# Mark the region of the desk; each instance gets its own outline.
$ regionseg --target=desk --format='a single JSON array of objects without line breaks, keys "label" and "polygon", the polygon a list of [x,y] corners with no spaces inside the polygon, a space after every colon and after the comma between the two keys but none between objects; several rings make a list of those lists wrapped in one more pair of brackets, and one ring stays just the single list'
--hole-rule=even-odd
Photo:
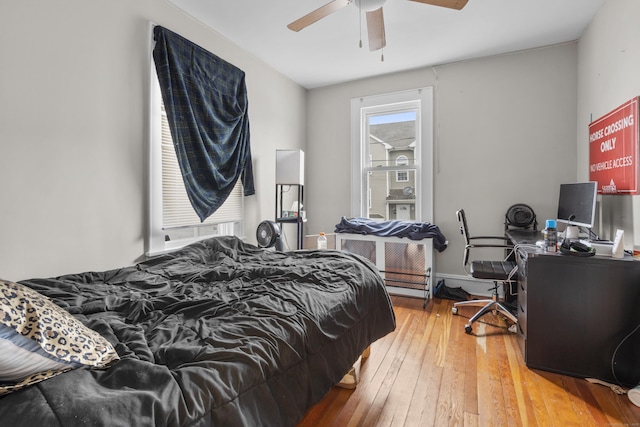
[{"label": "desk", "polygon": [[618,350],[615,360],[615,378],[611,368],[613,355],[621,341],[640,324],[640,262],[627,255],[623,260],[606,257],[582,257],[544,252],[530,244],[542,238],[541,233],[509,230],[506,235],[515,244],[528,243],[517,250],[517,260],[519,268],[518,289],[518,340],[527,367],[585,378],[594,378],[631,387],[640,383],[640,330],[635,332]]}]

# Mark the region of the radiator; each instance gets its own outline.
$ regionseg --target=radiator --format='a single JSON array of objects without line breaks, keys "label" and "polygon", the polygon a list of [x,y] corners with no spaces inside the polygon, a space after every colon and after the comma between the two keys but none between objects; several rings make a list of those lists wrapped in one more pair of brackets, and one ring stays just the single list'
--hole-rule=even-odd
[{"label": "radiator", "polygon": [[389,293],[394,294],[422,298],[426,301],[432,297],[432,286],[431,279],[434,275],[433,268],[433,248],[432,239],[412,240],[404,238],[344,233],[335,233],[336,249],[360,255],[370,260],[377,268],[387,287]]}]

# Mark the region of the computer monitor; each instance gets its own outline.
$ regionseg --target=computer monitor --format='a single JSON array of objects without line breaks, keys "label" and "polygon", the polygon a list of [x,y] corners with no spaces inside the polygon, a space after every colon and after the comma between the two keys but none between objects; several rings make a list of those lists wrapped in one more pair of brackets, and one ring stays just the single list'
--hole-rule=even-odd
[{"label": "computer monitor", "polygon": [[595,222],[597,189],[597,182],[583,182],[581,183],[573,183],[561,184],[560,188],[557,218],[557,222],[567,223],[571,225],[584,227],[593,228]]}]

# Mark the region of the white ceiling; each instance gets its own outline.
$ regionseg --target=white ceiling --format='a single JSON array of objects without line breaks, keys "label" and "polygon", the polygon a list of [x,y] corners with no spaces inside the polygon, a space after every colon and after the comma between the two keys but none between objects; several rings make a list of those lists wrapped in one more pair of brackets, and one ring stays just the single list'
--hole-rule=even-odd
[{"label": "white ceiling", "polygon": [[297,33],[288,29],[286,25],[325,4],[331,0],[168,0],[174,4],[306,88],[314,88],[372,76],[560,43],[578,39],[594,15],[606,0],[472,0],[460,11],[403,0],[387,0],[383,8],[385,23],[387,46],[381,51],[370,52],[367,45],[366,18],[362,20],[363,47],[359,49],[360,31],[360,12],[353,4],[335,12]]}]

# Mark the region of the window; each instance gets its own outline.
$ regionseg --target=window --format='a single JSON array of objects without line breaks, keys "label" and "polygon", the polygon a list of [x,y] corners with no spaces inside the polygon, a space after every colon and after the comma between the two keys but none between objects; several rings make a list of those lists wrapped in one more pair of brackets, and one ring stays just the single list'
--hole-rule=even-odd
[{"label": "window", "polygon": [[154,65],[151,62],[150,125],[149,158],[149,228],[146,241],[146,254],[152,255],[179,248],[195,241],[217,235],[232,235],[243,236],[243,196],[241,180],[239,180],[231,194],[220,208],[202,223],[193,209],[186,193],[179,168],[166,116]]},{"label": "window", "polygon": [[[396,182],[409,182],[408,171],[404,170],[398,170],[396,173]],[[396,158],[396,166],[407,166],[408,164],[408,160],[407,156],[403,155],[401,155]]]},{"label": "window", "polygon": [[352,216],[369,218],[379,220],[404,220],[426,222],[432,222],[432,165],[433,127],[432,88],[423,88],[417,90],[353,99],[351,103],[352,149]]}]

